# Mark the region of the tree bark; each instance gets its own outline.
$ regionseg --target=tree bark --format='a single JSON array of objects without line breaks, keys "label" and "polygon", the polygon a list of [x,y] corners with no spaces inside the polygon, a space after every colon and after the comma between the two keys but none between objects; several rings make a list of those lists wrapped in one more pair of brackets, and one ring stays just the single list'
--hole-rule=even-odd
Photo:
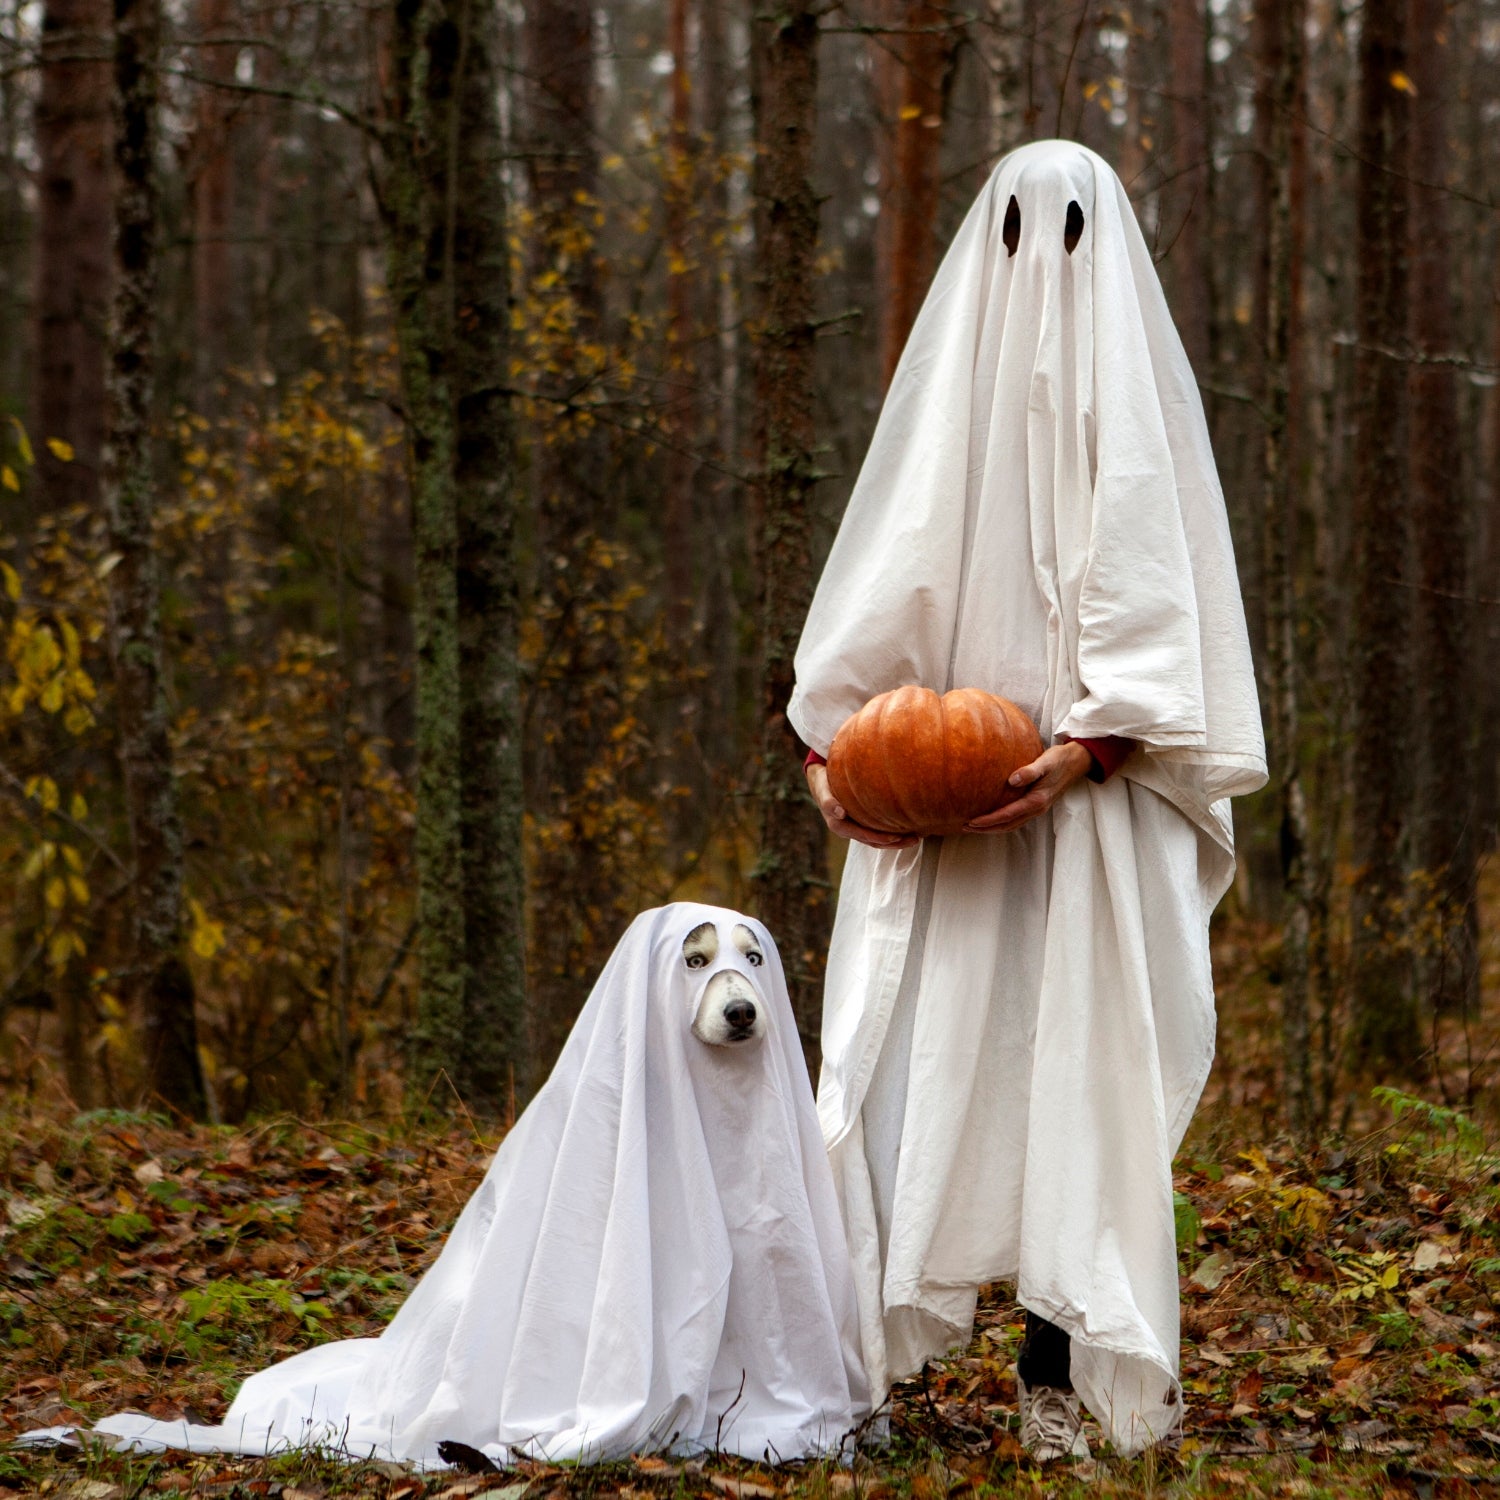
[{"label": "tree bark", "polygon": [[[1438,1010],[1469,1010],[1478,1000],[1477,803],[1473,770],[1477,755],[1470,593],[1472,510],[1457,455],[1462,451],[1455,372],[1451,366],[1418,363],[1411,368],[1411,474],[1421,587],[1417,595],[1417,639],[1423,740],[1415,823],[1415,863],[1431,883],[1430,940],[1422,944],[1422,993]],[[1444,184],[1453,157],[1448,137],[1449,49],[1444,0],[1411,0],[1411,75],[1415,90],[1413,130],[1412,335],[1417,354],[1445,354],[1454,348],[1449,212]]]},{"label": "tree bark", "polygon": [[759,883],[760,911],[781,952],[805,1053],[815,1078],[821,1003],[820,987],[830,928],[825,833],[807,794],[796,737],[785,714],[794,680],[792,660],[815,582],[811,549],[812,494],[820,475],[815,461],[814,326],[815,260],[818,236],[818,198],[811,180],[818,77],[818,9],[808,0],[794,0],[769,17],[756,16],[751,43],[757,54],[752,97],[756,140],[754,187],[759,216],[757,260],[762,296],[757,345],[757,393],[763,442],[760,532],[762,702]]},{"label": "tree bark", "polygon": [[1397,356],[1407,337],[1409,292],[1408,258],[1409,92],[1399,84],[1406,71],[1407,0],[1367,0],[1360,38],[1356,260],[1357,264],[1353,480],[1354,601],[1351,649],[1353,741],[1360,749],[1353,790],[1353,849],[1357,875],[1353,891],[1352,992],[1355,1051],[1361,1065],[1411,1067],[1417,1064],[1419,1036],[1409,963],[1408,812],[1413,787],[1409,583],[1410,495],[1407,453],[1406,367]]},{"label": "tree bark", "polygon": [[442,169],[447,136],[432,113],[430,45],[443,16],[438,0],[393,0],[388,100],[388,153],[382,203],[389,228],[389,273],[410,452],[415,562],[413,614],[417,656],[416,739],[418,770],[417,852],[420,985],[416,1018],[409,1041],[407,1089],[413,1099],[429,1099],[442,1071],[454,1078],[460,1067],[465,1040],[465,939],[461,723],[462,705],[457,582],[458,512],[454,463],[455,427],[446,337],[446,246],[442,222],[434,223],[427,180]]},{"label": "tree bark", "polygon": [[[213,387],[223,376],[230,357],[230,328],[236,303],[231,266],[231,217],[233,202],[230,96],[211,84],[198,84],[195,123],[189,150],[192,173],[190,184],[192,223],[192,285],[195,340],[193,354],[197,404],[203,409],[213,405]],[[233,81],[237,47],[229,44],[201,45],[201,39],[229,34],[232,22],[231,0],[198,0],[196,15],[200,45],[194,54],[194,70],[225,85]]]},{"label": "tree bark", "polygon": [[1168,0],[1169,50],[1173,130],[1172,185],[1164,197],[1163,211],[1167,219],[1164,241],[1171,245],[1166,258],[1174,317],[1196,376],[1201,380],[1210,378],[1213,303],[1207,250],[1212,216],[1213,175],[1210,142],[1206,14],[1202,0]]},{"label": "tree bark", "polygon": [[949,18],[934,0],[899,0],[889,11],[895,30],[873,39],[885,145],[882,164],[883,196],[877,228],[877,286],[879,290],[882,389],[888,386],[935,269],[946,80],[952,63],[957,33],[943,29]]},{"label": "tree bark", "polygon": [[1295,121],[1301,111],[1304,12],[1301,0],[1266,0],[1257,18],[1261,27],[1261,86],[1258,127],[1263,209],[1262,324],[1265,430],[1263,449],[1263,584],[1265,607],[1264,669],[1273,785],[1279,797],[1282,904],[1281,1022],[1286,1114],[1293,1133],[1305,1137],[1314,1123],[1308,972],[1312,901],[1308,820],[1301,776],[1296,521],[1292,467],[1296,410],[1292,401],[1299,323],[1295,267],[1300,256],[1300,225],[1294,217]]},{"label": "tree bark", "polygon": [[665,562],[667,629],[672,640],[687,643],[693,630],[695,597],[693,560],[697,552],[694,483],[697,467],[691,450],[698,437],[698,407],[693,342],[695,274],[689,242],[689,225],[696,188],[695,155],[691,119],[690,59],[688,52],[688,0],[669,0],[669,45],[673,63],[665,193],[667,269],[667,364],[663,424],[669,436],[665,502]]},{"label": "tree bark", "polygon": [[103,459],[103,499],[111,549],[120,559],[109,575],[111,652],[116,680],[117,712],[134,862],[132,989],[142,1003],[145,1027],[146,1086],[150,1094],[197,1118],[205,1112],[206,1096],[197,1047],[193,982],[182,952],[183,832],[174,764],[160,625],[160,588],[152,528],[154,501],[151,431],[155,378],[158,202],[155,169],[160,0],[114,0],[115,56],[113,75],[116,187],[113,312],[110,326],[109,421]]},{"label": "tree bark", "polygon": [[[599,425],[563,418],[549,442],[535,447],[530,486],[536,562],[533,609],[555,623],[527,702],[526,799],[539,828],[532,865],[530,995],[532,1049],[539,1073],[557,1053],[587,995],[588,987],[618,936],[613,919],[619,902],[608,835],[589,814],[589,772],[613,723],[618,662],[609,646],[583,629],[602,582],[593,554],[618,514],[611,447]],[[522,26],[525,80],[519,124],[535,222],[529,270],[535,283],[553,279],[565,290],[575,331],[574,350],[606,342],[604,292],[608,273],[597,244],[598,159],[592,13],[588,0],[557,0],[525,8]],[[587,400],[592,371],[565,369],[558,381],[559,390]]]},{"label": "tree bark", "polygon": [[499,99],[502,75],[496,0],[461,0],[445,30],[454,70],[450,171],[445,182],[452,239],[453,371],[458,538],[457,584],[462,712],[462,818],[466,973],[464,1054],[458,1076],[465,1095],[492,1113],[502,1112],[531,1085],[526,1026],[525,907],[518,588],[514,557],[515,519],[513,431],[509,397],[509,252]]},{"label": "tree bark", "polygon": [[[111,0],[48,0],[42,23],[40,86],[35,115],[35,141],[39,159],[32,337],[34,356],[30,424],[35,437],[41,501],[47,508],[98,504],[106,415],[107,326],[111,303],[112,247]],[[73,462],[61,462],[40,439],[66,440],[74,450]]]}]

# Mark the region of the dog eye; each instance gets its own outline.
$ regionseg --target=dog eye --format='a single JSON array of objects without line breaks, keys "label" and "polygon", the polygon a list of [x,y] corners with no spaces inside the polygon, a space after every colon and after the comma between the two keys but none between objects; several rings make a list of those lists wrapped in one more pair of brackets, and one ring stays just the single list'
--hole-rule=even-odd
[{"label": "dog eye", "polygon": [[763,955],[757,951],[752,951],[746,955],[748,962],[753,966],[761,966],[764,962]]},{"label": "dog eye", "polygon": [[691,969],[700,969],[708,964],[706,956],[700,953],[694,953],[686,956],[685,963]]}]

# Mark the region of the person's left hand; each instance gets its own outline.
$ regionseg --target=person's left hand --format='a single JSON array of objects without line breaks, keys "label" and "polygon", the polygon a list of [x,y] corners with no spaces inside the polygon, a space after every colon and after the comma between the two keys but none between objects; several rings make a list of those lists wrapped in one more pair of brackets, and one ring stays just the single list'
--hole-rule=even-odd
[{"label": "person's left hand", "polygon": [[963,831],[970,833],[993,833],[1014,830],[1049,810],[1068,788],[1088,774],[1094,758],[1083,745],[1069,741],[1047,748],[1034,762],[1020,768],[1010,776],[1008,786],[1014,790],[1013,798],[1001,807],[970,822]]}]

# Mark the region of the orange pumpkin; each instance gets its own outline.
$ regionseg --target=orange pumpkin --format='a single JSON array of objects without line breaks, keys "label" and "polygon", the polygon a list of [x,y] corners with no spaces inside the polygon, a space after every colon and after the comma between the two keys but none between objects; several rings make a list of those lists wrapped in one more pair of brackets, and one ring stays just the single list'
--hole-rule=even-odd
[{"label": "orange pumpkin", "polygon": [[906,686],[873,698],[839,728],[828,757],[829,786],[850,818],[868,828],[889,832],[936,835],[957,833],[971,820],[997,809],[1006,799],[1008,777],[1017,769],[1035,760],[1043,750],[1040,734],[1029,716],[1010,700],[975,689],[955,689],[942,696],[922,687]]}]

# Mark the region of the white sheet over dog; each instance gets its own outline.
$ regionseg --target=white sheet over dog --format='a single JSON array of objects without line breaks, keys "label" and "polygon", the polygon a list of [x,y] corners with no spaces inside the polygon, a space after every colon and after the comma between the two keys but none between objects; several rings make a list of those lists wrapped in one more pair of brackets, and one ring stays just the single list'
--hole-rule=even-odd
[{"label": "white sheet over dog", "polygon": [[[1122,184],[1103,160],[1071,142],[1037,142],[1000,162],[947,252],[907,345],[814,600],[798,653],[791,719],[806,742],[825,754],[842,721],[875,694],[906,684],[987,688],[1026,707],[1047,738],[1131,736],[1140,747],[1108,784],[1078,783],[1047,817],[1011,834],[956,837],[894,852],[850,845],[828,969],[819,1106],[856,1262],[865,1352],[875,1394],[969,1333],[979,1283],[1016,1277],[1021,1300],[1074,1337],[1074,1384],[1119,1447],[1134,1451],[1174,1426],[1179,1408],[1177,1289],[1170,1164],[1211,1065],[1214,1025],[1207,919],[1234,872],[1228,798],[1265,782],[1264,743],[1226,517],[1196,386]],[[1019,246],[1008,255],[1002,229],[1012,196],[1020,209]],[[1064,246],[1069,202],[1082,208],[1084,230],[1071,255]]]},{"label": "white sheet over dog", "polygon": [[[546,1084],[506,1138],[435,1262],[381,1337],[318,1346],[248,1378],[220,1427],[114,1416],[95,1429],[145,1446],[256,1453],[319,1442],[362,1456],[438,1464],[437,1442],[452,1438],[490,1453],[593,1459],[664,1448],[718,1448],[745,1456],[789,1458],[833,1450],[868,1413],[847,1249],[779,958],[759,922],[718,908],[678,904],[638,916],[614,951]],[[767,1034],[749,1042],[711,1047],[689,1033],[699,998],[716,972],[737,969],[768,1012]],[[684,964],[683,939],[703,921],[719,926],[718,957],[698,971]],[[758,938],[766,962],[756,967],[729,937],[740,922]]]}]

